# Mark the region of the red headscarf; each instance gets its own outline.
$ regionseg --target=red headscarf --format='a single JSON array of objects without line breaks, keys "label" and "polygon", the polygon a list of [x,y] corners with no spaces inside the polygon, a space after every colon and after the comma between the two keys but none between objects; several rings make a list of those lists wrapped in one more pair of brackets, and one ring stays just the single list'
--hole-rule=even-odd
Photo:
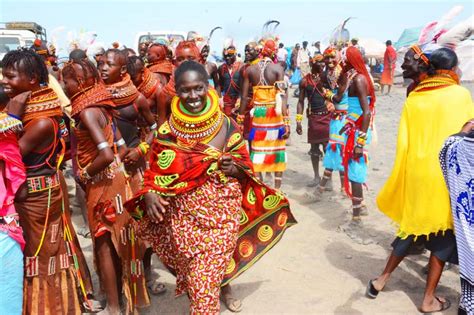
[{"label": "red headscarf", "polygon": [[352,46],[347,48],[346,53],[346,60],[357,72],[365,77],[367,82],[368,88],[368,93],[370,97],[370,101],[369,106],[372,113],[374,108],[376,98],[375,96],[374,87],[371,79],[366,67],[362,56],[359,50],[356,47]]},{"label": "red headscarf", "polygon": [[175,52],[175,56],[178,56],[182,51],[186,49],[190,49],[191,50],[193,55],[195,56],[196,60],[202,61],[202,59],[201,54],[199,49],[194,41],[181,41],[177,46]]},{"label": "red headscarf", "polygon": [[335,57],[337,56],[337,52],[333,47],[329,47],[325,49],[323,54],[325,58],[326,57]]},{"label": "red headscarf", "polygon": [[273,58],[275,54],[277,51],[277,45],[275,41],[271,39],[267,40],[266,40],[261,52],[262,57],[268,57]]}]

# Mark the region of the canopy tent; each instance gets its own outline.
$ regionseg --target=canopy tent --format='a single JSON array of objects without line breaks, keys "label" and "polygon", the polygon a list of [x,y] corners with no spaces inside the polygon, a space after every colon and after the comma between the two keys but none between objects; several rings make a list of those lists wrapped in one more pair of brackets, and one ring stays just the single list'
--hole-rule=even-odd
[{"label": "canopy tent", "polygon": [[365,53],[365,57],[370,58],[383,58],[385,50],[386,50],[386,45],[381,41],[371,38],[363,38],[359,39],[358,44],[364,49]]},{"label": "canopy tent", "polygon": [[401,49],[399,48],[410,46],[416,43],[417,43],[420,33],[423,28],[424,27],[415,27],[411,28],[408,28],[404,30],[398,40],[394,45],[395,49]]}]

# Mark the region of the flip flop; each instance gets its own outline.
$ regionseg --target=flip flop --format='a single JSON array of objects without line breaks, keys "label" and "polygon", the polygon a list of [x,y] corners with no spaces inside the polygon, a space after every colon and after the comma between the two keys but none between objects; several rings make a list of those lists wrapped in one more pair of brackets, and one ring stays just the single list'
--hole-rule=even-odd
[{"label": "flip flop", "polygon": [[148,288],[150,293],[154,295],[159,295],[165,292],[166,292],[166,287],[164,283],[158,281],[158,279],[153,279],[149,281],[147,281],[147,288]]},{"label": "flip flop", "polygon": [[367,297],[372,299],[376,299],[380,291],[379,291],[374,287],[373,282],[376,279],[373,279],[369,281],[366,289],[366,295]]},{"label": "flip flop", "polygon": [[450,308],[451,304],[450,300],[446,298],[446,300],[445,302],[441,301],[442,300],[438,297],[435,297],[437,301],[441,304],[441,308],[438,310],[430,311],[426,311],[426,312],[420,309],[419,308],[420,313],[426,314],[430,314],[444,311]]},{"label": "flip flop", "polygon": [[86,301],[83,302],[83,306],[87,313],[96,313],[103,310],[104,308],[100,302],[96,300],[92,299],[88,299],[92,307],[91,309]]}]

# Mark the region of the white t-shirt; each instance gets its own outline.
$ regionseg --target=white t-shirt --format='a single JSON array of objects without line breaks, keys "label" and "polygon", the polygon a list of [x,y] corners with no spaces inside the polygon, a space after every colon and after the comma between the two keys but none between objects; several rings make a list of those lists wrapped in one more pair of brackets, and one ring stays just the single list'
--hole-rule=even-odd
[{"label": "white t-shirt", "polygon": [[277,60],[280,61],[285,61],[285,63],[287,58],[288,52],[285,48],[279,48],[277,54]]}]

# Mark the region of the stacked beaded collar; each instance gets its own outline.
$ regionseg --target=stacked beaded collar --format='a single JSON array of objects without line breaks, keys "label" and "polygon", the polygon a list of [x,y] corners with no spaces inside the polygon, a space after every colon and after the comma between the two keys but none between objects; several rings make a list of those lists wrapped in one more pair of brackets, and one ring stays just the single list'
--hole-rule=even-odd
[{"label": "stacked beaded collar", "polygon": [[141,93],[148,99],[156,90],[158,86],[158,81],[153,74],[148,68],[144,68],[143,76],[143,80],[142,82],[137,88],[139,91]]},{"label": "stacked beaded collar", "polygon": [[162,60],[149,64],[147,67],[151,72],[156,73],[161,73],[165,74],[170,75],[173,73],[173,64],[169,61],[165,59],[166,60]]},{"label": "stacked beaded collar", "polygon": [[104,84],[98,83],[81,91],[71,97],[72,112],[72,116],[76,116],[78,114],[84,109],[91,106],[98,106],[100,105],[105,106],[109,106],[113,107],[114,103],[112,100],[112,96],[110,92],[106,88]]},{"label": "stacked beaded collar", "polygon": [[134,85],[131,79],[129,74],[125,74],[124,78],[120,82],[108,85],[106,85],[107,90],[112,94],[112,98],[115,105],[118,106],[129,105],[133,103],[137,99],[139,95],[138,89]]},{"label": "stacked beaded collar", "polygon": [[44,87],[39,90],[32,92],[29,99],[26,103],[25,112],[24,111],[23,121],[26,125],[27,122],[37,118],[50,117],[58,116],[62,116],[62,112],[60,100],[54,90],[48,87]]},{"label": "stacked beaded collar", "polygon": [[189,141],[194,141],[204,143],[208,142],[219,132],[224,120],[224,116],[219,106],[218,96],[215,91],[209,90],[207,97],[207,103],[204,109],[200,113],[194,114],[187,111],[181,103],[179,97],[175,96],[172,100],[171,107],[171,115],[169,121],[171,132],[177,137]]},{"label": "stacked beaded collar", "polygon": [[459,85],[459,79],[458,75],[454,72],[450,70],[437,70],[435,75],[427,77],[413,90],[417,92],[433,90],[453,85]]}]

